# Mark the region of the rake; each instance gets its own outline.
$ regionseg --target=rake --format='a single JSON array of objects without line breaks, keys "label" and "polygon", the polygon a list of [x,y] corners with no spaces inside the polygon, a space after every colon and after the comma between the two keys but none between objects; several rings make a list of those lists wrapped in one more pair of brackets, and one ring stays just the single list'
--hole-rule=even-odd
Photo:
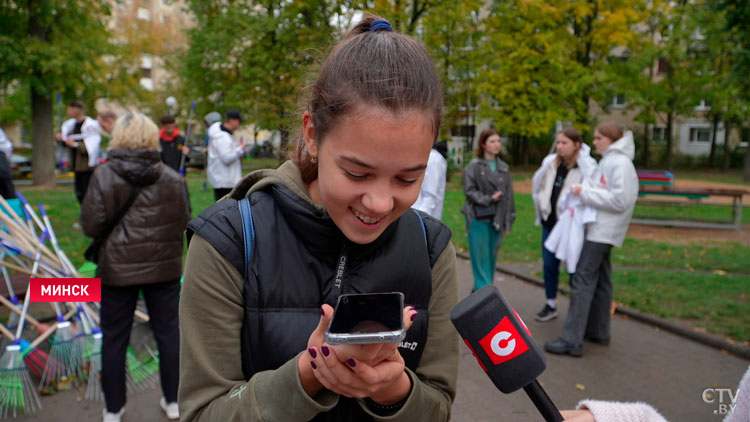
[{"label": "rake", "polygon": [[56,362],[57,364],[46,366],[42,375],[41,381],[39,386],[40,390],[50,391],[70,389],[72,385],[77,385],[82,381],[83,369],[82,360],[84,352],[79,339],[80,334],[69,321],[65,320],[58,303],[53,303],[57,317],[57,331],[54,338],[51,343],[49,355],[52,362]]},{"label": "rake", "polygon": [[29,372],[21,353],[20,338],[29,304],[30,289],[27,289],[20,320],[13,343],[6,347],[6,351],[0,359],[0,414],[1,418],[16,417],[20,412],[27,413],[32,413],[41,408],[41,401],[30,378]]}]

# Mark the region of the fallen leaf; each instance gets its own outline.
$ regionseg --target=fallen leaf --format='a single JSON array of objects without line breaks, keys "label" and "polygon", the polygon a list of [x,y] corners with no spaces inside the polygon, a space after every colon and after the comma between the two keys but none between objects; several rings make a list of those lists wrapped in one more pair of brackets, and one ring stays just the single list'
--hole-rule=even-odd
[{"label": "fallen leaf", "polygon": [[725,275],[727,274],[726,271],[718,269],[716,270],[714,270],[713,273],[719,275]]},{"label": "fallen leaf", "polygon": [[586,390],[585,389],[585,386],[582,384],[576,384],[575,386],[577,390],[582,391]]}]

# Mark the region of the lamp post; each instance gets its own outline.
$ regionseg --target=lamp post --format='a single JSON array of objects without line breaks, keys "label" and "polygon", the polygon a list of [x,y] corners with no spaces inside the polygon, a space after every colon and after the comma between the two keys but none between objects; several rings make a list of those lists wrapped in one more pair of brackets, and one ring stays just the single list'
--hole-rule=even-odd
[{"label": "lamp post", "polygon": [[175,109],[177,105],[177,101],[175,97],[171,96],[170,96],[166,98],[166,104],[168,108],[168,112],[171,116],[175,114]]}]

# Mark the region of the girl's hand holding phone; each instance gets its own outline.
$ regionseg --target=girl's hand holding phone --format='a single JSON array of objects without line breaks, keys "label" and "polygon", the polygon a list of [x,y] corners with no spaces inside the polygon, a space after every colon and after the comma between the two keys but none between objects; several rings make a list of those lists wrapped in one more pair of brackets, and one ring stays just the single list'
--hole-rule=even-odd
[{"label": "girl's hand holding phone", "polygon": [[[369,397],[378,403],[387,404],[399,401],[409,393],[412,384],[404,370],[405,363],[398,350],[398,343],[350,344],[331,346],[324,343],[324,333],[333,315],[333,308],[323,304],[321,321],[308,340],[308,351],[301,356],[298,366],[303,387],[309,395],[314,396],[320,388],[308,389],[306,385],[310,381],[309,376],[310,371],[319,385],[344,396],[359,398]],[[403,311],[404,327],[408,330],[417,314],[413,307],[406,307]]]}]

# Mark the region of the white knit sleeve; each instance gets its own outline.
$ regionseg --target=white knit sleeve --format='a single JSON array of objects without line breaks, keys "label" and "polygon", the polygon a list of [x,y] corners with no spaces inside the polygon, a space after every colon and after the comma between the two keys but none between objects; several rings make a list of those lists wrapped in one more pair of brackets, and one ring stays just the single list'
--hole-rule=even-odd
[{"label": "white knit sleeve", "polygon": [[607,401],[589,400],[584,400],[578,403],[577,409],[590,410],[594,416],[596,422],[668,422],[656,409],[646,403],[638,402],[631,403]]}]

